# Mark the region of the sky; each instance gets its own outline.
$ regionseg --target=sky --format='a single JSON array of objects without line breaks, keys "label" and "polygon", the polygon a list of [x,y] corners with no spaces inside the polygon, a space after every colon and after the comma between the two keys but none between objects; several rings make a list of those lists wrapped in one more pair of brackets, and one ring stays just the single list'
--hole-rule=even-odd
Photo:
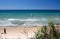
[{"label": "sky", "polygon": [[22,9],[44,9],[42,10],[47,9],[56,9],[60,10],[60,0],[0,0],[0,10],[13,10],[17,9],[15,10]]}]

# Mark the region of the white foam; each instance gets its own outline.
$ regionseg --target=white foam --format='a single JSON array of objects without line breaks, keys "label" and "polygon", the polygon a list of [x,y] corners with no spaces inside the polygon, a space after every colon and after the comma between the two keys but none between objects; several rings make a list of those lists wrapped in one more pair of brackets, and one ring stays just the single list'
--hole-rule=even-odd
[{"label": "white foam", "polygon": [[0,26],[10,26],[13,25],[11,26],[15,25],[10,22],[11,21],[6,20],[0,20]]},{"label": "white foam", "polygon": [[53,18],[53,20],[60,21],[60,18]]},{"label": "white foam", "polygon": [[36,26],[41,25],[39,23],[35,22],[27,22],[22,25],[24,26]]},{"label": "white foam", "polygon": [[7,19],[10,21],[15,21],[20,19]]},{"label": "white foam", "polygon": [[39,19],[7,19],[10,21],[39,21]]},{"label": "white foam", "polygon": [[[46,18],[43,18],[43,17],[38,19],[37,18],[28,18],[28,19],[14,19],[14,18],[9,18],[10,19],[0,20],[0,26],[14,26],[19,24],[19,25],[23,25],[23,26],[35,26],[36,25],[38,26],[38,25],[44,25],[48,23],[49,19]],[[60,18],[50,18],[50,19],[60,23]],[[14,23],[11,22],[14,22]],[[14,23],[15,23],[15,24]]]}]

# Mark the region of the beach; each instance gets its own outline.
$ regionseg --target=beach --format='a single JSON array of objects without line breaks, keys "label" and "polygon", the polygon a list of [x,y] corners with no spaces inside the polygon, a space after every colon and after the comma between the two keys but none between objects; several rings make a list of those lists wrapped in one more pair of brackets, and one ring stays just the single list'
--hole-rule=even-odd
[{"label": "beach", "polygon": [[[0,39],[30,39],[35,38],[35,32],[36,32],[44,26],[49,24],[47,23],[50,21],[52,21],[54,23],[58,23],[56,24],[60,25],[60,11],[58,10],[0,10]],[[58,29],[60,30],[60,26],[59,28],[55,28]],[[47,25],[48,29],[49,31],[49,27]]]},{"label": "beach", "polygon": [[[34,39],[35,38],[35,34],[39,29],[40,31],[43,26],[32,26],[30,27],[26,26],[28,27],[24,26],[19,26],[17,27],[0,27],[0,39],[32,39],[33,38]],[[60,31],[60,26],[56,27],[58,26],[55,26],[56,30],[59,29]],[[51,27],[46,26],[48,27],[47,31],[48,29],[47,34],[49,32],[50,28]],[[6,29],[6,33],[5,34],[4,29]]]},{"label": "beach", "polygon": [[22,39],[26,39],[29,38],[27,39],[34,38],[35,34],[34,32],[38,32],[36,31],[38,30],[42,27],[41,26],[37,27],[39,26],[29,27],[24,27],[20,26],[22,27],[12,27],[8,28],[10,27],[5,27],[6,31],[6,35],[4,32],[4,28],[2,27],[0,27],[0,35],[2,39],[6,39],[4,38],[11,39],[20,39],[18,38]]}]

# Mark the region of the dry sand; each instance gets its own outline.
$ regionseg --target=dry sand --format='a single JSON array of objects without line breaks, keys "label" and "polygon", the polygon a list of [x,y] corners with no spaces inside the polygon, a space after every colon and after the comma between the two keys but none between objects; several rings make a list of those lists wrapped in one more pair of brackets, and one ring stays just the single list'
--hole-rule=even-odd
[{"label": "dry sand", "polygon": [[[0,34],[3,39],[6,37],[7,39],[11,38],[9,39],[15,38],[13,39],[18,38],[23,39],[27,39],[27,35],[29,39],[30,38],[33,38],[35,34],[34,32],[37,32],[37,30],[41,29],[41,26],[37,26],[29,27],[21,26],[17,26],[19,27],[0,27]],[[6,33],[8,34],[4,34],[4,28],[6,29]],[[17,38],[17,36],[18,36],[18,37]]]},{"label": "dry sand", "polygon": [[[9,39],[14,39],[12,38],[16,39],[20,39],[18,38],[23,39],[33,38],[35,35],[34,31],[35,32],[38,32],[36,31],[42,28],[42,26],[33,26],[29,27],[21,26],[16,26],[18,27],[0,27],[0,37],[4,39],[6,38]],[[6,34],[4,34],[4,28],[6,29]],[[60,27],[57,27],[55,28],[60,30]],[[49,28],[48,26],[48,30],[49,32]]]}]

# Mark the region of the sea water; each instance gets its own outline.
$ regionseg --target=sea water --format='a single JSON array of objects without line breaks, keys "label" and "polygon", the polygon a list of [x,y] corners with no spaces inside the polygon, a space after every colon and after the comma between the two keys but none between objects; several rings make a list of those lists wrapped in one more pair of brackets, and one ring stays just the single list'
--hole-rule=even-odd
[{"label": "sea water", "polygon": [[19,25],[24,26],[34,26],[43,25],[47,25],[49,21],[54,21],[52,22],[60,23],[60,10],[0,10],[0,26],[15,26]]}]

